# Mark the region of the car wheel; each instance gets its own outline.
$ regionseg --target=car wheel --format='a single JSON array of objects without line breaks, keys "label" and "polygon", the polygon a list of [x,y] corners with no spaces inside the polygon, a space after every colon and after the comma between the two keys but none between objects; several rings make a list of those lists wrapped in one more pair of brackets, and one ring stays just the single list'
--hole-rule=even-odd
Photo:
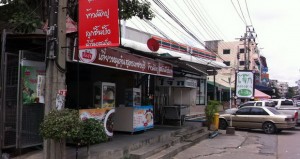
[{"label": "car wheel", "polygon": [[262,127],[263,131],[267,134],[272,134],[276,132],[276,127],[273,123],[269,122],[265,122]]},{"label": "car wheel", "polygon": [[226,121],[227,120],[221,119],[219,121],[219,129],[224,130],[226,129],[228,125]]}]

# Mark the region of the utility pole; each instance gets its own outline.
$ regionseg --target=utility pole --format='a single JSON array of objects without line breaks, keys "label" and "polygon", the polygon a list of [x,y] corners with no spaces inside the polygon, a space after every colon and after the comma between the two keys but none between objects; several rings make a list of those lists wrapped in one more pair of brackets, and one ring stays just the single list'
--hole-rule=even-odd
[{"label": "utility pole", "polygon": [[[244,33],[244,37],[239,40],[243,40],[244,50],[245,50],[244,57],[244,64],[245,62],[244,67],[245,65],[244,70],[249,70],[250,68],[250,45],[252,41],[255,42],[255,40],[256,36],[257,36],[253,27],[251,26],[246,26],[246,32]],[[255,33],[255,37],[254,35]]]},{"label": "utility pole", "polygon": [[[59,90],[65,90],[66,88],[65,82],[66,56],[66,14],[67,0],[50,0],[49,2],[48,17],[49,27],[47,31],[47,55],[46,78],[45,105],[45,116],[52,110],[56,109],[56,100]],[[65,141],[61,144],[53,140],[45,140],[44,145],[43,152],[44,150],[43,159],[61,159],[65,158]]]}]

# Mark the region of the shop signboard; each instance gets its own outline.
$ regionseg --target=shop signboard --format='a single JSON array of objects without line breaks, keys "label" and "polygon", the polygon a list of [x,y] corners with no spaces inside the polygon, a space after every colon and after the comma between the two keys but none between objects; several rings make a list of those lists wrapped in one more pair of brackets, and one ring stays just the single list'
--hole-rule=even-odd
[{"label": "shop signboard", "polygon": [[148,58],[145,57],[124,52],[120,52],[120,51],[109,48],[105,48],[103,49],[82,49],[78,51],[78,53],[75,52],[73,59],[74,61],[78,61],[82,63],[84,63],[101,66],[113,68],[130,71],[143,73],[156,75],[161,76],[169,77],[173,77],[173,67],[171,64],[161,61]]},{"label": "shop signboard", "polygon": [[83,120],[91,118],[93,118],[99,121],[99,122],[103,122],[104,127],[105,131],[106,134],[110,137],[114,136],[113,135],[113,113],[115,112],[115,108],[102,108],[100,109],[80,109],[79,112],[80,119]]},{"label": "shop signboard", "polygon": [[235,93],[237,98],[249,98],[249,99],[254,97],[254,73],[251,71],[243,70],[239,70],[236,74],[236,80],[235,85],[236,91]]},{"label": "shop signboard", "polygon": [[183,77],[175,77],[177,78],[170,79],[164,78],[158,79],[159,81],[158,80],[158,85],[163,86],[181,87],[197,88],[197,80],[189,78]]},{"label": "shop signboard", "polygon": [[119,30],[118,7],[118,0],[79,0],[79,49],[94,48],[108,47],[115,46],[119,46],[120,42],[119,37]]},{"label": "shop signboard", "polygon": [[[22,99],[22,103],[25,104],[40,103],[44,103],[44,99],[43,96],[41,100],[40,101],[40,97],[42,94],[44,86],[40,85],[45,83],[44,82],[43,77],[45,74],[45,64],[42,62],[31,61],[27,60],[23,60],[21,63],[21,81]],[[38,76],[41,75],[43,76]]]},{"label": "shop signboard", "polygon": [[148,129],[153,128],[154,124],[153,119],[153,106],[149,105],[150,106],[136,106],[134,107],[133,118],[133,127],[134,131],[139,131]]}]

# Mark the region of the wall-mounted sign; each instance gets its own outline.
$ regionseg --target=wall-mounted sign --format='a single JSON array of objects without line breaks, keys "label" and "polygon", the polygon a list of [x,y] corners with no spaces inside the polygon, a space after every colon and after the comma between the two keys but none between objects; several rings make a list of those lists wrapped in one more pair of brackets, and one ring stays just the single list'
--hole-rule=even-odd
[{"label": "wall-mounted sign", "polygon": [[79,50],[77,54],[76,51],[73,58],[74,61],[78,61],[82,63],[84,63],[101,66],[113,68],[130,71],[156,75],[160,76],[173,77],[173,67],[171,64],[137,55],[132,54],[111,49],[112,48],[107,48],[103,49],[87,49]]},{"label": "wall-mounted sign", "polygon": [[235,84],[236,91],[235,93],[237,98],[253,98],[254,96],[254,75],[252,71],[245,71],[239,70],[236,74],[236,80]]},{"label": "wall-mounted sign", "polygon": [[118,7],[118,0],[80,0],[79,3],[79,49],[93,48],[97,48],[113,46],[119,46],[120,42],[119,37],[119,30]]},{"label": "wall-mounted sign", "polygon": [[157,80],[159,80],[157,84],[161,86],[169,86],[178,87],[182,87],[197,88],[197,80],[183,77],[176,77],[172,79],[162,78]]}]

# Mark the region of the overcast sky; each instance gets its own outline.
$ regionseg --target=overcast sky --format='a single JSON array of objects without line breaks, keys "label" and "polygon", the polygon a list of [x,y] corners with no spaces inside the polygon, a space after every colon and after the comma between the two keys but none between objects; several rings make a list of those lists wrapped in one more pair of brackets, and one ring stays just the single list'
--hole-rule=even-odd
[{"label": "overcast sky", "polygon": [[[203,42],[207,40],[215,40],[234,41],[245,33],[246,25],[252,25],[255,29],[257,36],[258,47],[261,48],[261,54],[266,57],[270,75],[270,79],[276,79],[282,82],[288,82],[290,86],[296,86],[295,81],[300,80],[300,52],[298,48],[300,44],[300,0],[214,0],[161,0],[185,26]],[[189,45],[197,45],[201,48],[201,45],[195,43],[195,41],[187,35],[183,29],[172,29],[176,24],[151,0],[152,4],[152,8],[157,11],[155,19],[151,21],[168,36],[174,40],[182,42]],[[139,22],[130,25],[143,30],[150,32],[154,30],[146,27],[147,24]]]}]

